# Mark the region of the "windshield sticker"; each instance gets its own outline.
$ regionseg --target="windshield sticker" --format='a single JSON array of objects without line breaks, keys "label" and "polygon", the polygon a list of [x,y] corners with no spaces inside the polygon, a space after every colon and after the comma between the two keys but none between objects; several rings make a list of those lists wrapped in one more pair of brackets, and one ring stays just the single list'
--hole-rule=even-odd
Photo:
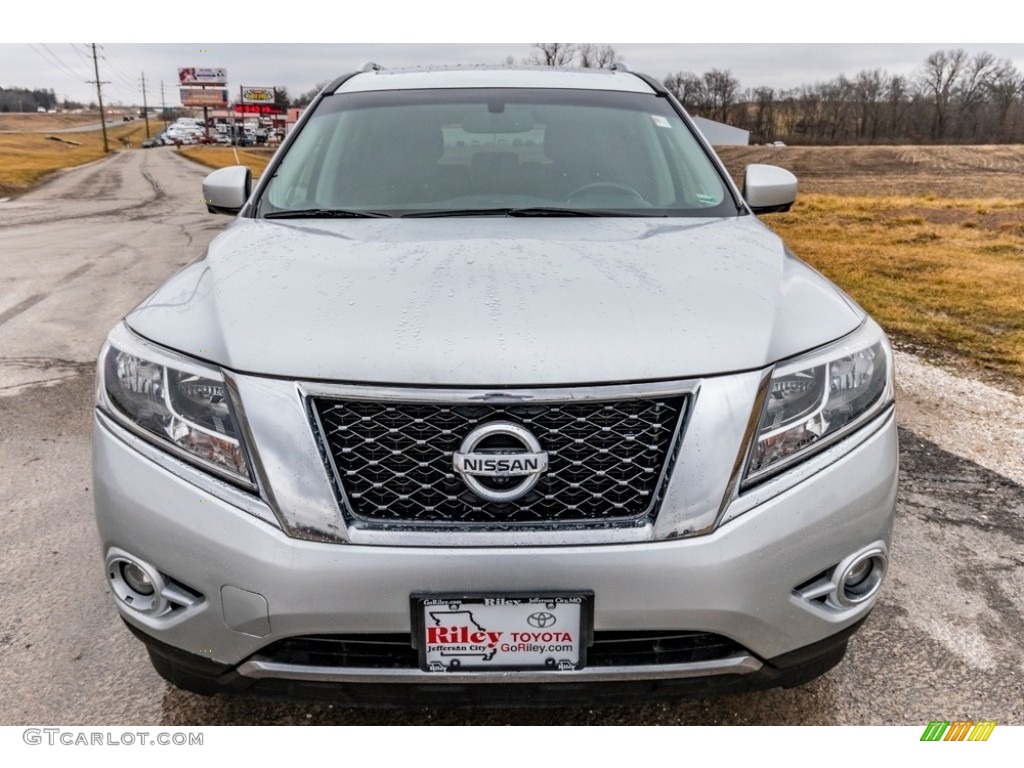
[{"label": "windshield sticker", "polygon": [[671,128],[669,120],[664,117],[660,115],[650,115],[655,125],[662,128]]}]

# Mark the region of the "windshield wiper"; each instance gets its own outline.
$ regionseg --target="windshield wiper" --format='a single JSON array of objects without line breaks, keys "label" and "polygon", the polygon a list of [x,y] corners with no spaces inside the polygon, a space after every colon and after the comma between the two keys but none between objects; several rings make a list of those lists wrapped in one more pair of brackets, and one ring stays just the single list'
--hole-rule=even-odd
[{"label": "windshield wiper", "polygon": [[478,216],[539,217],[549,216],[554,217],[619,217],[664,215],[598,209],[580,209],[536,206],[538,207],[515,207],[447,210],[443,209],[413,212],[402,214],[403,218],[461,217]]},{"label": "windshield wiper", "polygon": [[443,209],[416,211],[401,214],[401,218],[421,218],[444,217],[490,216],[507,216],[512,209],[506,207],[504,208],[457,209]]},{"label": "windshield wiper", "polygon": [[509,209],[507,216],[524,217],[540,216],[563,217],[601,217],[647,215],[620,211],[597,209],[574,209],[555,207],[543,207],[539,206]]},{"label": "windshield wiper", "polygon": [[391,218],[390,214],[372,211],[337,209],[301,209],[297,210],[280,210],[264,214],[263,218],[272,219],[297,218]]}]

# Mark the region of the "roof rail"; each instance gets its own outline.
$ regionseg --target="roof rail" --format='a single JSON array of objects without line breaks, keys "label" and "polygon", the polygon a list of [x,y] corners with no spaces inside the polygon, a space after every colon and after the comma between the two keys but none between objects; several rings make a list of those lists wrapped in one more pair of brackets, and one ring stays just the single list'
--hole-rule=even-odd
[{"label": "roof rail", "polygon": [[662,83],[648,74],[635,72],[634,75],[651,87],[658,96],[663,97],[668,96],[668,91]]},{"label": "roof rail", "polygon": [[349,79],[355,76],[359,72],[350,72],[340,76],[323,89],[322,93],[327,94],[334,94],[341,85]]},{"label": "roof rail", "polygon": [[375,62],[371,61],[368,61],[362,65],[359,70],[361,72],[374,72],[379,71],[383,68]]}]

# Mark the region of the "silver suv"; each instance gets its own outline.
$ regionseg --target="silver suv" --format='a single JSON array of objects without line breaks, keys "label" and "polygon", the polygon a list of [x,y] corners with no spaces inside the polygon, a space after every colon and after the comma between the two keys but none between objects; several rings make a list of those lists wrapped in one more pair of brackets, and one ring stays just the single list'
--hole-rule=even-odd
[{"label": "silver suv", "polygon": [[216,170],[203,185],[210,211],[238,215],[201,258],[174,276],[113,329],[100,355],[94,439],[95,503],[107,574],[119,611],[165,678],[187,690],[322,694],[353,704],[547,703],[720,693],[803,683],[835,665],[876,601],[886,568],[898,472],[891,349],[882,331],[850,298],[790,253],[755,215],[790,208],[797,180],[779,167],[750,166],[741,194],[675,99],[651,78],[630,72],[485,69],[386,71],[371,67],[331,83],[308,109],[253,190],[245,168]]}]

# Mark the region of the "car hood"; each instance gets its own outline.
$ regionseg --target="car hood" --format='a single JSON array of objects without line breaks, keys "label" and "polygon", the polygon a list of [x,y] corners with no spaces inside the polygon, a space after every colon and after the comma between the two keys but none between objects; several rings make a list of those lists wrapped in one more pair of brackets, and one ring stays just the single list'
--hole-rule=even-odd
[{"label": "car hood", "polygon": [[127,317],[131,329],[154,342],[237,371],[294,378],[394,384],[501,386],[634,381],[693,377],[758,368],[841,337],[859,326],[864,313],[833,285],[787,252],[781,241],[752,216],[729,219],[589,218],[479,218],[347,220],[237,220],[212,242],[205,257],[180,271]]}]

